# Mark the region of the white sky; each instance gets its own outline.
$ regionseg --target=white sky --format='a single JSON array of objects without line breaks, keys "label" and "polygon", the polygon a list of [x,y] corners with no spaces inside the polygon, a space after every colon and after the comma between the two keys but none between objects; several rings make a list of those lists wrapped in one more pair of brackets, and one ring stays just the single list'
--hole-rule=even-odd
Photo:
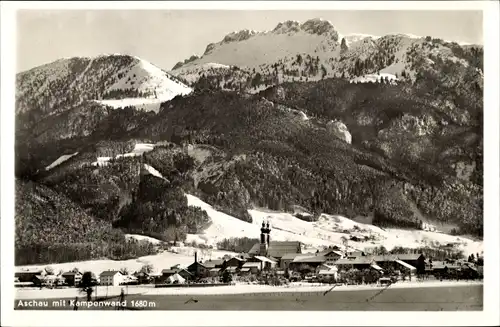
[{"label": "white sky", "polygon": [[194,54],[202,55],[208,43],[219,42],[228,33],[242,29],[271,30],[280,22],[287,20],[297,20],[301,22],[313,18],[329,19],[341,34],[360,33],[378,35],[384,35],[392,33],[405,33],[423,36],[428,35],[454,41],[483,44],[482,11],[374,11],[348,10],[344,11],[272,10],[267,11],[219,10],[75,10],[56,11],[38,10],[19,10],[17,18],[17,72],[66,57],[95,55],[103,53],[124,53],[138,56],[168,70],[176,63],[185,59]]}]

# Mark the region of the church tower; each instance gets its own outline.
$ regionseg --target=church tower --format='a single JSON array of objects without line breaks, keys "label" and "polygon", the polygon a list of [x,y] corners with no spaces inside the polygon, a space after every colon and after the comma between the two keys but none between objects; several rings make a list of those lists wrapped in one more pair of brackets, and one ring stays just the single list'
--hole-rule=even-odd
[{"label": "church tower", "polygon": [[269,221],[268,221],[266,225],[266,242],[269,249],[270,241],[270,230],[271,232]]},{"label": "church tower", "polygon": [[267,255],[268,245],[268,237],[267,230],[264,220],[262,223],[260,238],[260,242],[259,255],[261,256],[265,256]]}]

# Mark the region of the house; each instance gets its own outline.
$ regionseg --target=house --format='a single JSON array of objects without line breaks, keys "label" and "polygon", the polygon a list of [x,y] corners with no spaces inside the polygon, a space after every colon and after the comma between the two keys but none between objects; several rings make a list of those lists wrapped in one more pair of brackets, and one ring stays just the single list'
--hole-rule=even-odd
[{"label": "house", "polygon": [[241,271],[244,272],[248,272],[253,274],[257,274],[262,269],[261,264],[262,266],[262,262],[247,262],[243,264]]},{"label": "house", "polygon": [[339,259],[343,257],[343,253],[341,251],[337,250],[330,249],[326,249],[318,253],[319,256],[322,256],[326,258],[326,264],[331,265],[332,265]]},{"label": "house", "polygon": [[362,251],[358,250],[354,250],[354,251],[347,252],[345,256],[346,258],[353,259],[359,257],[365,256],[365,253]]},{"label": "house", "polygon": [[64,279],[67,285],[72,286],[78,286],[83,276],[81,272],[77,271],[76,272],[70,271],[71,272],[66,272],[61,275]]},{"label": "house", "polygon": [[133,275],[136,277],[139,284],[148,284],[152,280],[152,276],[146,272],[137,272]]},{"label": "house", "polygon": [[298,256],[290,263],[289,268],[289,269],[293,270],[297,270],[301,267],[305,265],[311,268],[311,270],[314,270],[319,266],[325,263],[327,259],[323,256],[313,254],[313,255],[302,256]]},{"label": "house", "polygon": [[277,267],[277,261],[261,256],[254,256],[253,258],[248,261],[251,262],[260,262],[263,270],[268,270]]},{"label": "house", "polygon": [[284,270],[288,269],[290,264],[295,258],[296,257],[300,255],[299,253],[286,253],[281,259],[279,263],[279,267]]},{"label": "house", "polygon": [[223,271],[226,272],[226,271],[232,274],[238,273],[237,272],[239,268],[239,267],[234,266],[230,266],[228,267]]},{"label": "house", "polygon": [[325,263],[324,263],[320,265],[316,268],[316,272],[318,272],[322,270],[326,270],[328,271],[333,269],[337,270],[339,269],[335,266],[329,265]]},{"label": "house", "polygon": [[[370,268],[374,262],[372,257],[364,256],[361,256],[350,259],[348,258],[342,258],[336,261],[335,265],[336,265],[339,271],[347,270],[352,269],[360,269],[358,270],[366,269]],[[377,267],[382,268],[378,266],[377,264]]]},{"label": "house", "polygon": [[221,259],[213,260],[211,259],[204,262],[203,261],[203,265],[208,269],[219,268],[225,268],[225,260]]},{"label": "house", "polygon": [[18,278],[19,282],[33,282],[35,277],[36,276],[40,276],[43,274],[43,270],[31,270],[33,271],[26,270],[23,270],[15,272],[15,278]]},{"label": "house", "polygon": [[316,270],[318,278],[321,280],[327,280],[332,278],[337,279],[338,277],[338,268],[335,266],[330,266],[323,264],[319,266],[318,266],[317,270]]},{"label": "house", "polygon": [[424,255],[422,254],[399,254],[401,255],[397,255],[397,259],[410,265],[416,268],[416,272],[417,274],[421,274],[425,273],[426,259]]},{"label": "house", "polygon": [[211,277],[215,277],[221,274],[222,273],[222,269],[220,268],[213,268],[208,271],[208,275]]},{"label": "house", "polygon": [[109,270],[111,271],[104,271],[99,275],[100,281],[100,285],[109,286],[118,286],[122,283],[124,276],[118,271],[113,271]]},{"label": "house", "polygon": [[191,274],[192,274],[195,279],[199,277],[202,278],[209,275],[209,269],[203,264],[199,262],[195,262],[193,263],[187,267],[187,271]]},{"label": "house", "polygon": [[446,275],[456,271],[462,268],[458,265],[454,263],[448,263],[445,261],[435,261],[430,264],[430,267],[435,275]]},{"label": "house", "polygon": [[123,279],[121,283],[123,285],[138,285],[139,283],[139,281],[137,277],[132,275],[127,275],[123,276]]},{"label": "house", "polygon": [[[205,266],[205,264],[198,262],[197,257],[197,252],[195,252],[194,258],[194,262],[190,265],[187,267],[187,271],[192,275],[194,279],[201,278],[205,277],[209,275],[209,271],[210,269]],[[211,267],[214,268],[216,267]]]},{"label": "house", "polygon": [[168,277],[166,282],[169,284],[184,284],[186,281],[182,276],[178,274],[175,274]]},{"label": "house", "polygon": [[239,257],[234,257],[228,260],[227,259],[225,266],[228,267],[234,267],[241,268],[243,264],[247,261]]},{"label": "house", "polygon": [[397,257],[394,255],[375,255],[374,257],[373,255],[373,260],[377,265],[386,270],[388,269],[392,269],[396,270],[398,269],[398,265],[396,263]]},{"label": "house", "polygon": [[184,278],[184,279],[188,280],[192,279],[193,275],[192,273],[185,269],[181,268],[173,268],[175,269],[169,268],[171,269],[164,269],[161,271],[162,277],[161,275],[161,280],[164,281],[169,277],[173,275],[178,274]]},{"label": "house", "polygon": [[239,275],[243,276],[246,275],[250,274],[251,272],[250,273],[250,268],[247,267],[245,268],[242,267],[239,271]]}]

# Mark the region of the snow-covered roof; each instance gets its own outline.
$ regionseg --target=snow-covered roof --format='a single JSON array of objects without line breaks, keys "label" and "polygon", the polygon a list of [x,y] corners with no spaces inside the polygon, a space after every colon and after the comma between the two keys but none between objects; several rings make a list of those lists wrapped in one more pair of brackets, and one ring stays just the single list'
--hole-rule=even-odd
[{"label": "snow-covered roof", "polygon": [[117,274],[121,274],[120,275],[122,274],[118,271],[104,271],[98,276],[102,277],[100,276],[113,276]]},{"label": "snow-covered roof", "polygon": [[263,256],[255,256],[254,258],[258,260],[263,262],[276,263],[276,261],[270,259]]},{"label": "snow-covered roof", "polygon": [[326,261],[326,257],[317,255],[311,255],[313,256],[309,256],[303,257],[305,256],[300,256],[296,257],[293,261],[295,263],[321,263]]},{"label": "snow-covered roof", "polygon": [[242,267],[244,268],[248,268],[255,267],[259,268],[261,267],[261,263],[259,262],[248,262],[244,263]]},{"label": "snow-covered roof", "polygon": [[394,261],[401,265],[411,270],[416,270],[416,268],[411,265],[406,263],[406,262],[400,260],[396,260]]}]

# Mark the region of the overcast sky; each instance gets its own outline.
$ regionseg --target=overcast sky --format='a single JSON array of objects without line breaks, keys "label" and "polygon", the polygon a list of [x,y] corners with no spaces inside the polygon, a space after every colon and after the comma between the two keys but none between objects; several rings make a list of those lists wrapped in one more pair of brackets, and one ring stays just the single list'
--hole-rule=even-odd
[{"label": "overcast sky", "polygon": [[304,21],[313,18],[321,18],[329,20],[341,34],[360,33],[376,35],[384,35],[392,33],[405,33],[423,36],[429,35],[447,40],[483,44],[482,19],[482,11],[305,11],[202,11],[184,10],[172,11],[166,10],[134,11],[92,11],[88,10],[70,11],[62,11],[20,10],[17,17],[17,72],[21,71],[65,57],[80,56],[89,56],[105,53],[124,53],[138,56],[168,70],[176,63],[194,54],[202,55],[207,44],[221,41],[226,34],[236,30],[251,29],[260,31],[273,29],[280,21],[291,20]]}]

